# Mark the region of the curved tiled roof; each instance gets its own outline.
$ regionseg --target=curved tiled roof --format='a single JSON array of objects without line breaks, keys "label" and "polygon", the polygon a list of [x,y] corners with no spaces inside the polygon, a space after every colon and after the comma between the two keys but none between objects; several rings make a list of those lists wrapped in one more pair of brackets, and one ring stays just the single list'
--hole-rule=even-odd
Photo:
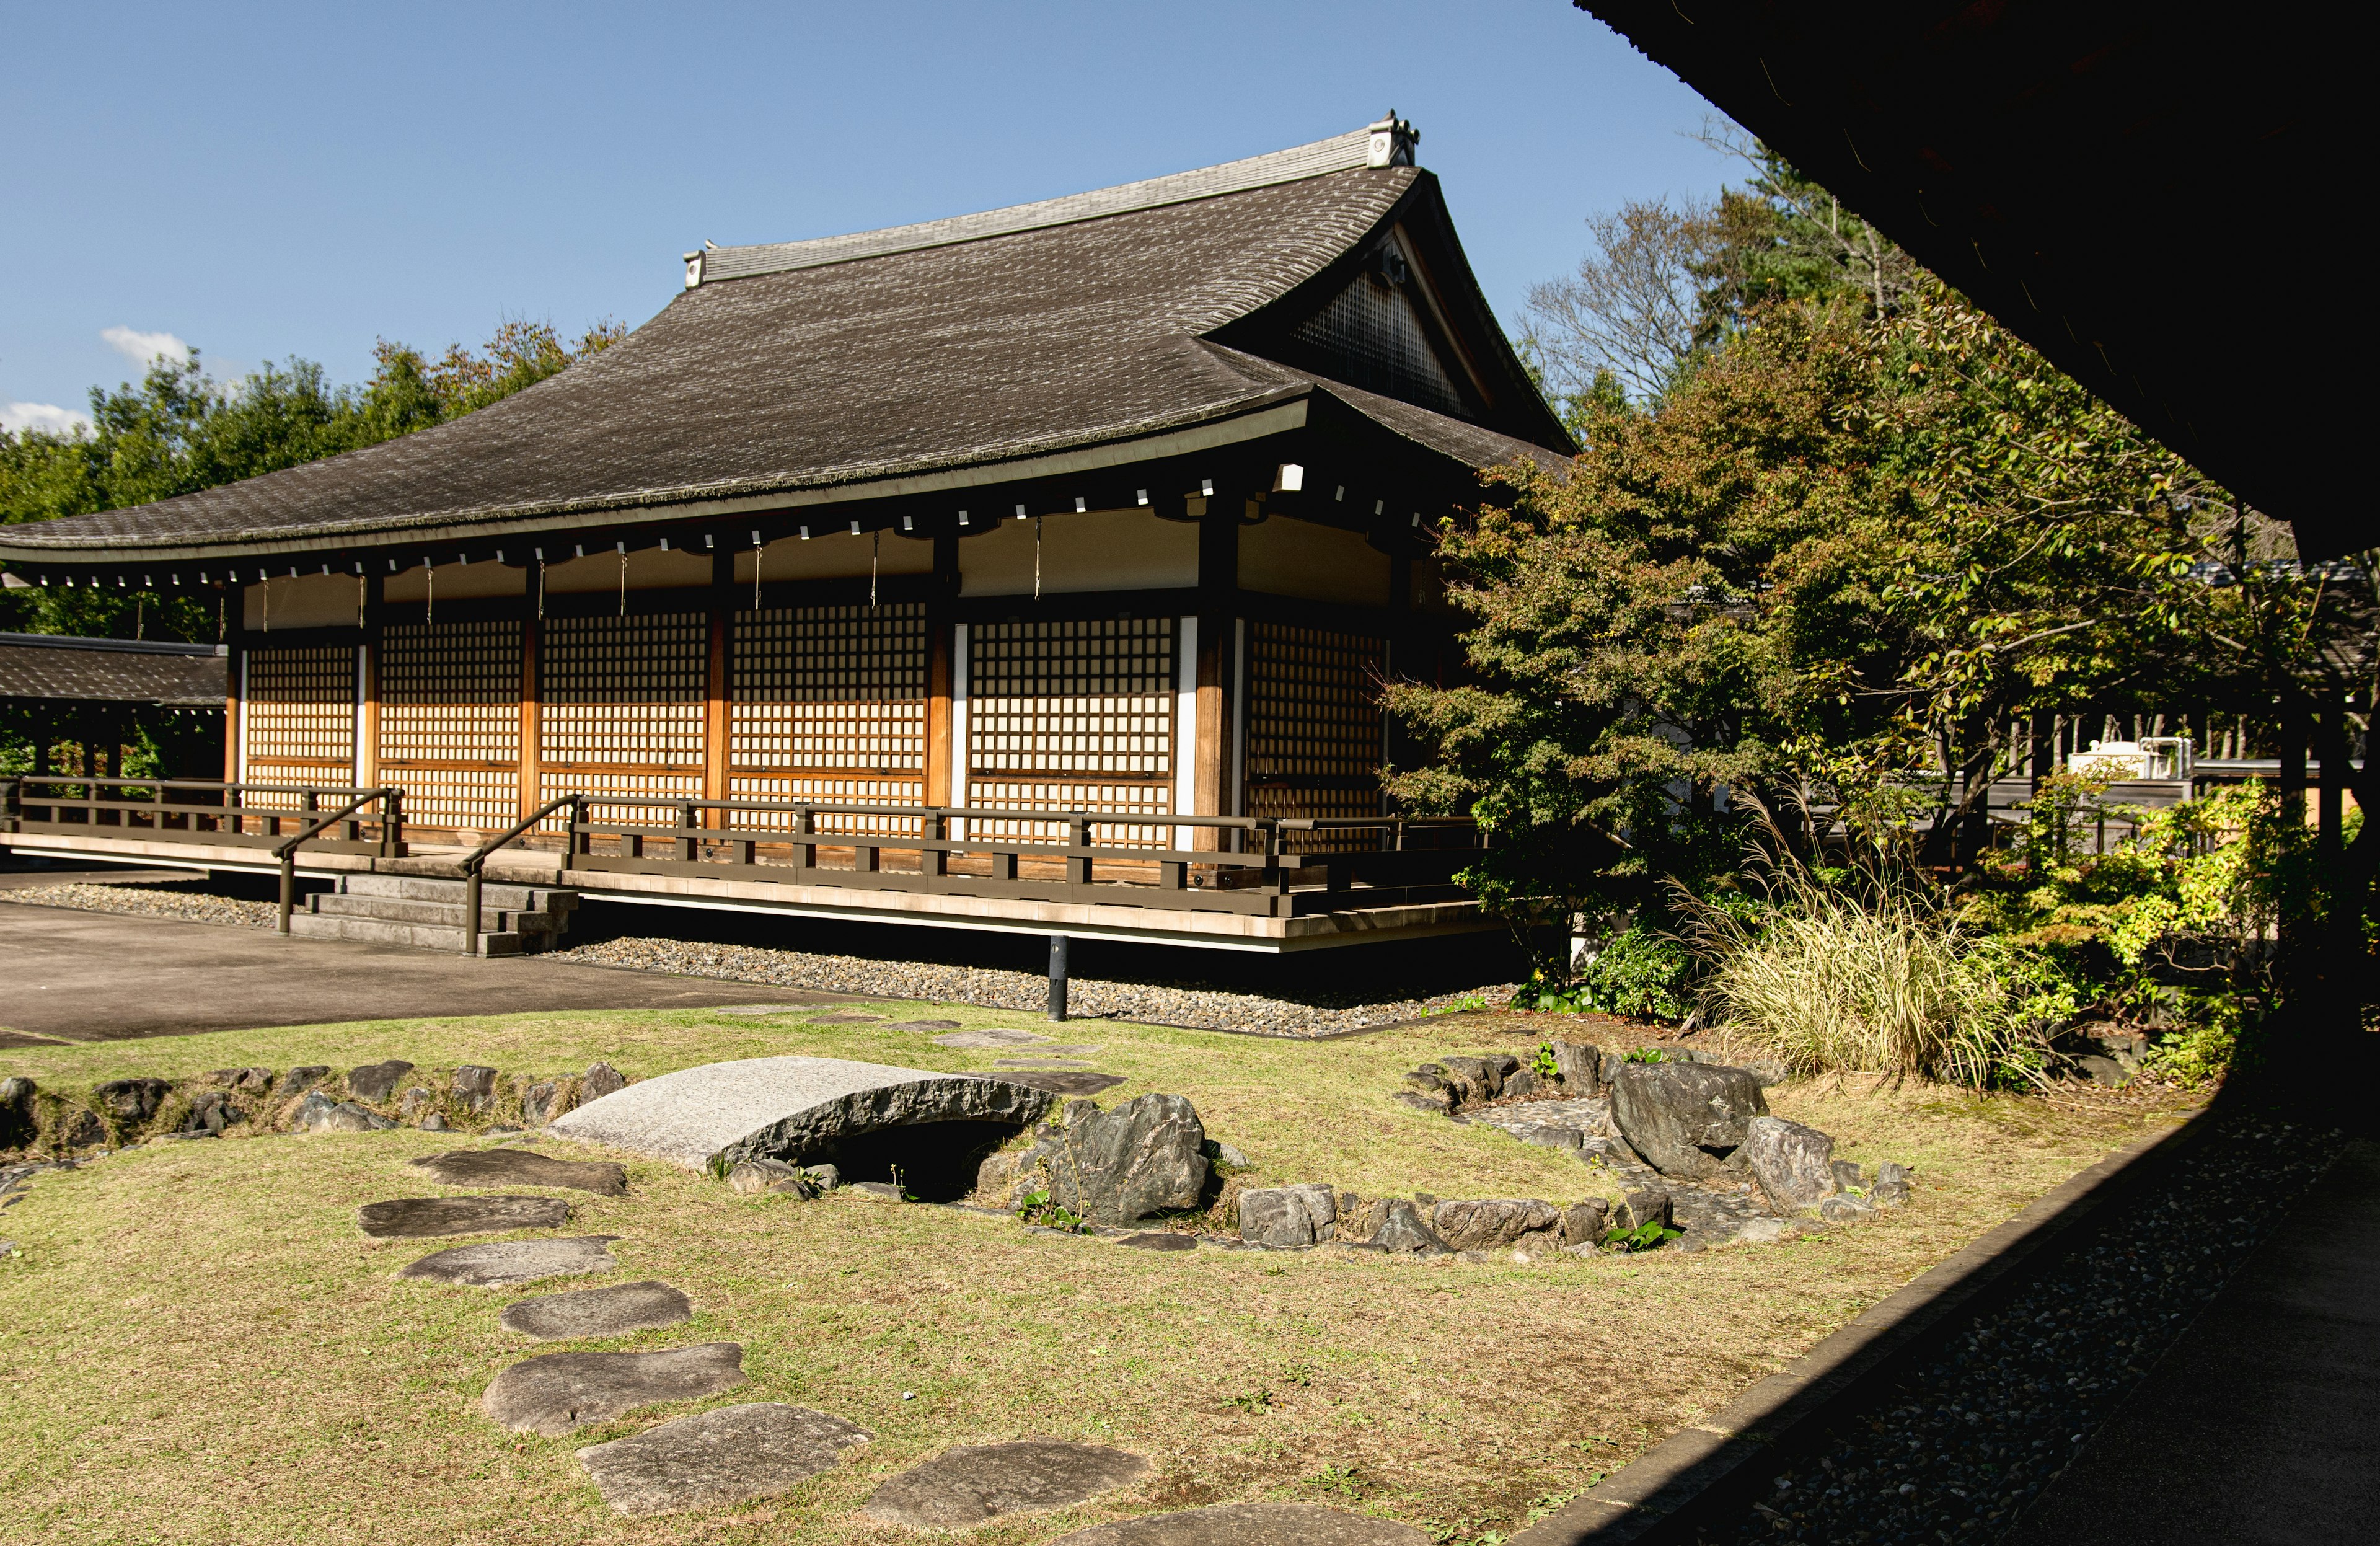
[{"label": "curved tiled roof", "polygon": [[[447,424],[338,456],[157,503],[0,530],[0,554],[36,560],[106,553],[362,539],[368,534],[749,499],[979,468],[1231,418],[1315,392],[1314,378],[1202,338],[1275,302],[1347,256],[1419,197],[1436,198],[1434,180],[1415,167],[1353,167],[1171,202],[1091,213],[734,277],[715,272],[617,345],[528,390]],[[1394,403],[1376,415],[1410,438],[1475,464],[1529,452],[1526,444],[1422,408]],[[784,250],[731,248],[711,258]],[[1351,405],[1370,393],[1332,391]]]},{"label": "curved tiled roof", "polygon": [[0,634],[0,699],[129,702],[168,707],[223,707],[226,690],[226,663],[224,647],[164,644],[67,636]]}]

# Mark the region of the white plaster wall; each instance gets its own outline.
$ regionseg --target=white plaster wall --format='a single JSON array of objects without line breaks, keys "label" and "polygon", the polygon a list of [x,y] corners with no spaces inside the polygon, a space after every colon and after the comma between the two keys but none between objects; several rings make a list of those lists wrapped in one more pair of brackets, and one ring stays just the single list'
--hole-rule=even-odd
[{"label": "white plaster wall", "polygon": [[[1043,520],[1040,556],[1040,590],[1047,593],[1195,587],[1197,581],[1197,528],[1192,523],[1162,520],[1145,510],[1052,514]],[[960,543],[961,593],[966,596],[1032,594],[1035,590],[1035,520],[1017,520],[1011,516],[988,533],[964,537]]]},{"label": "white plaster wall", "polygon": [[243,588],[243,629],[260,632],[272,628],[352,627],[358,627],[358,581],[353,574],[326,576],[317,573],[291,578],[285,575]]},{"label": "white plaster wall", "polygon": [[[648,548],[628,553],[625,586],[630,590],[709,586],[711,578],[711,559],[707,553]],[[544,586],[548,594],[618,591],[622,585],[620,555],[614,549],[591,547],[586,557],[551,561],[554,554],[567,550],[549,547]],[[446,572],[442,568],[439,577],[440,595],[446,595]]]},{"label": "white plaster wall", "polygon": [[[416,603],[525,595],[528,585],[528,570],[485,561],[468,565],[441,565],[429,569],[418,565],[383,578],[382,598],[391,603]],[[430,579],[434,572],[434,596]]]},{"label": "white plaster wall", "polygon": [[1344,603],[1378,606],[1389,604],[1390,560],[1357,533],[1275,515],[1254,526],[1244,527],[1239,533],[1238,582],[1242,588],[1271,594]]},{"label": "white plaster wall", "polygon": [[[760,576],[765,582],[829,578],[865,578],[870,574],[871,535],[851,535],[846,527],[812,526],[813,538],[805,542],[797,534],[771,543],[761,550],[764,561]],[[901,537],[888,531],[881,536],[880,565],[875,572],[882,576],[929,574],[932,567],[931,541]],[[754,579],[754,551],[747,546],[737,551],[735,572],[739,584],[749,587]]]}]

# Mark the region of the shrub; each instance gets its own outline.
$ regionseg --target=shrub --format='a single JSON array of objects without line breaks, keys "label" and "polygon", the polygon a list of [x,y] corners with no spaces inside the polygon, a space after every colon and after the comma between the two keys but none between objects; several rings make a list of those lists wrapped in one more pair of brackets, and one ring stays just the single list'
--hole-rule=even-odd
[{"label": "shrub", "polygon": [[1546,982],[1540,973],[1516,993],[1513,1006],[1567,1013],[1592,1011],[1632,1017],[1671,1020],[1682,1019],[1692,1006],[1691,976],[1694,963],[1691,952],[1681,941],[1636,923],[1611,937],[1565,988]]},{"label": "shrub", "polygon": [[1708,971],[1702,1000],[1712,1016],[1800,1072],[1876,1071],[1980,1087],[2037,1077],[2045,1062],[2044,1007],[2035,1001],[2049,986],[2023,981],[2023,963],[1966,933],[1956,919],[1927,898],[1884,888],[1864,897],[1794,876],[1786,879],[1779,906],[1760,920],[1722,909],[1705,909],[1700,922]]}]

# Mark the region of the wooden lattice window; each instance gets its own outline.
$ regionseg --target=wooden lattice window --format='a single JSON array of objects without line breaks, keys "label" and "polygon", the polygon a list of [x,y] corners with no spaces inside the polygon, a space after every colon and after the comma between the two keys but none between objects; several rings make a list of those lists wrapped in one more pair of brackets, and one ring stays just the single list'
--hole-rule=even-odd
[{"label": "wooden lattice window", "polygon": [[884,606],[780,609],[740,613],[735,619],[731,669],[730,762],[734,768],[921,773],[924,765],[927,653],[925,609],[920,603]]},{"label": "wooden lattice window", "polygon": [[[1386,759],[1379,696],[1385,667],[1385,643],[1378,639],[1269,622],[1255,622],[1249,631],[1246,810],[1251,816],[1294,818],[1367,817],[1381,813],[1378,772]],[[1292,843],[1293,847],[1334,847],[1338,841],[1318,836]]]},{"label": "wooden lattice window", "polygon": [[703,761],[707,684],[707,624],[698,613],[625,617],[559,618],[548,620],[541,652],[540,759],[548,766],[699,768]]},{"label": "wooden lattice window", "polygon": [[390,625],[383,632],[380,668],[380,761],[384,765],[423,763],[518,766],[523,631],[517,621]]},{"label": "wooden lattice window", "polygon": [[[295,772],[341,769],[340,784],[352,775],[356,717],[356,652],[351,647],[324,647],[255,649],[247,654],[245,761],[252,764]],[[250,776],[262,782],[289,781],[256,773]]]},{"label": "wooden lattice window", "polygon": [[[1174,763],[1175,629],[1172,617],[986,624],[973,629],[969,648],[968,761],[971,806],[1160,817],[1172,814]],[[1170,829],[1124,823],[1102,823],[1097,835],[1103,843],[1171,844]],[[985,835],[1055,836],[1057,828],[1013,822],[1019,830]]]}]

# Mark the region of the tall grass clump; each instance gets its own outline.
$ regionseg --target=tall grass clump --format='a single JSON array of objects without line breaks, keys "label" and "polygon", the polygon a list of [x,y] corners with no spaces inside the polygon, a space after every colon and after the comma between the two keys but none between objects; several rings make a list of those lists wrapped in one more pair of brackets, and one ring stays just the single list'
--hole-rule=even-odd
[{"label": "tall grass clump", "polygon": [[1697,909],[1696,931],[1707,968],[1702,992],[1704,1013],[1803,1074],[1863,1070],[1983,1088],[2034,1077],[2042,1063],[2039,1029],[1998,952],[1929,898],[1911,891],[1879,886],[1858,893],[1828,886],[1791,870],[1777,878],[1771,907],[1754,912]]}]

